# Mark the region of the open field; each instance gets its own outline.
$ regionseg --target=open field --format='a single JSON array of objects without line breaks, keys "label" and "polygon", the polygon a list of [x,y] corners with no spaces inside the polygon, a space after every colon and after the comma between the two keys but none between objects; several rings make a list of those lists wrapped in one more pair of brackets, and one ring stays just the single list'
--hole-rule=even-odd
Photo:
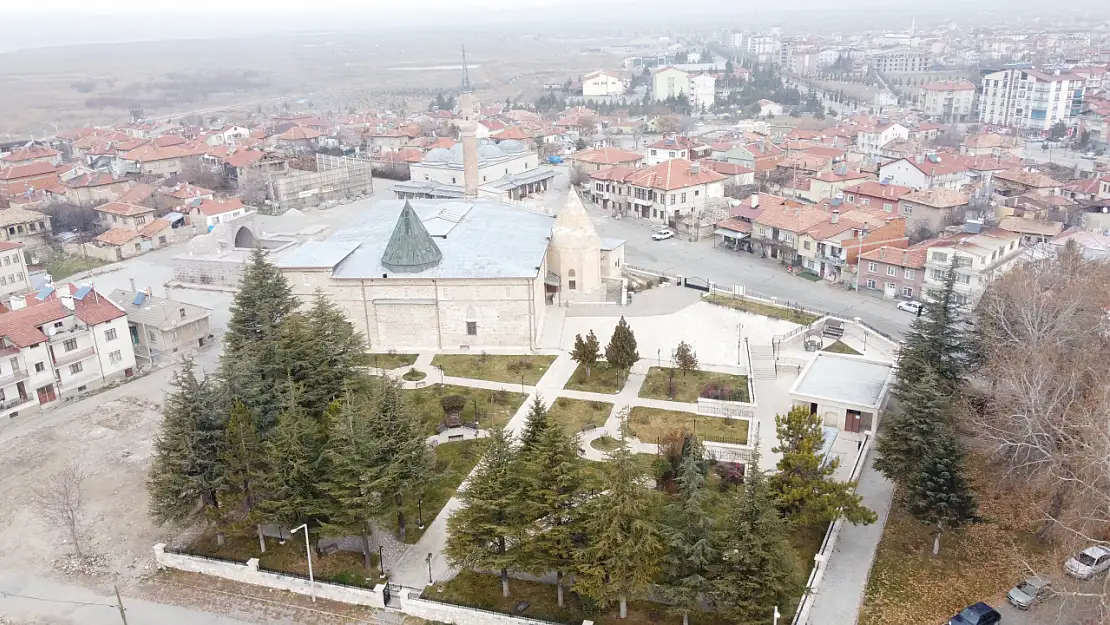
[{"label": "open field", "polygon": [[691,403],[696,403],[703,389],[710,384],[715,384],[721,388],[733,389],[735,401],[751,402],[747,377],[742,375],[733,375],[708,371],[697,370],[684,373],[679,370],[674,370],[675,388],[675,398],[670,398],[668,391],[669,367],[651,367],[640,390],[639,396],[644,398]]},{"label": "open field", "polygon": [[585,368],[579,364],[565,386],[566,389],[609,394],[617,394],[623,386],[624,381],[618,370],[609,366],[608,362],[597,362],[591,367],[590,376],[586,376]]},{"label": "open field", "polygon": [[700,416],[690,413],[665,410],[640,406],[631,408],[628,420],[629,433],[645,443],[655,443],[677,430],[685,430],[693,433],[702,440],[739,444],[747,444],[749,425],[747,420]]},{"label": "open field", "polygon": [[582,431],[583,426],[588,424],[597,427],[603,426],[613,408],[611,403],[596,401],[589,401],[560,397],[554,401],[548,412],[549,419],[553,422],[561,425],[572,435]]}]

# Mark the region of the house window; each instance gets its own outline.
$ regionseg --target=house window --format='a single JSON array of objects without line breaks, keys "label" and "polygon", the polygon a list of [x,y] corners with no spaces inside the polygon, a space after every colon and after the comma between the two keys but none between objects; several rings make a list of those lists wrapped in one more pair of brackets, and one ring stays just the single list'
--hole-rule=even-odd
[{"label": "house window", "polygon": [[803,242],[803,249],[808,250],[812,249],[811,248],[811,241],[807,240]]},{"label": "house window", "polygon": [[136,223],[139,224],[143,224],[146,222],[146,218],[143,216],[141,216],[136,218]]},{"label": "house window", "polygon": [[34,368],[35,368],[35,372],[42,372],[46,369],[43,362],[36,362]]},{"label": "house window", "polygon": [[77,349],[77,339],[68,339],[64,341],[63,346],[66,352],[73,351]]},{"label": "house window", "polygon": [[870,198],[862,198],[860,203],[864,206],[869,206],[870,202]]},{"label": "house window", "polygon": [[873,279],[867,279],[866,282],[866,287],[869,289],[875,289],[877,285],[875,280]]},{"label": "house window", "polygon": [[676,156],[674,151],[670,151],[669,150],[668,155],[670,158],[674,158]]},{"label": "house window", "polygon": [[680,200],[681,203],[685,203],[687,200],[687,194],[682,192]]},{"label": "house window", "polygon": [[158,240],[160,245],[165,245],[167,242],[167,238],[164,236],[160,236]]},{"label": "house window", "polygon": [[915,279],[915,270],[908,268],[904,270],[904,278],[910,280]]},{"label": "house window", "polygon": [[117,339],[117,331],[114,327],[104,331],[105,342],[109,342]]},{"label": "house window", "polygon": [[886,285],[886,290],[889,292],[894,292],[895,288],[896,288],[896,284],[892,282],[887,282]]},{"label": "house window", "polygon": [[120,221],[118,219],[118,216],[114,215],[112,215],[112,222],[116,223],[116,222]]},{"label": "house window", "polygon": [[884,211],[889,213],[893,211],[893,206],[889,203],[884,203],[883,207]]},{"label": "house window", "polygon": [[571,269],[568,272],[568,289],[572,291],[576,290],[576,281],[575,279],[576,275],[575,270]]},{"label": "house window", "polygon": [[897,271],[896,267],[892,266],[888,266],[887,269],[887,275],[890,276],[895,276],[897,272]]},{"label": "house window", "polygon": [[5,266],[10,265],[10,256],[4,256],[3,259],[3,263]]},{"label": "house window", "polygon": [[156,343],[157,341],[157,337],[156,333],[152,330],[148,330],[148,338],[151,343]]},{"label": "house window", "polygon": [[654,156],[658,155],[657,154],[657,151],[654,149],[651,150],[651,155]]},{"label": "house window", "polygon": [[947,262],[948,258],[947,253],[937,252],[932,253],[932,259],[937,262]]},{"label": "house window", "polygon": [[135,245],[134,243],[134,249],[137,251],[141,251],[141,245],[140,243],[136,243]]},{"label": "house window", "polygon": [[187,313],[185,308],[180,308],[179,311],[180,318],[184,319],[185,318],[187,317]]},{"label": "house window", "polygon": [[477,332],[477,321],[466,321],[466,332],[468,336],[476,336]]},{"label": "house window", "polygon": [[912,207],[910,205],[906,204],[902,204],[902,214],[905,215],[911,215],[913,211]]},{"label": "house window", "polygon": [[945,277],[946,272],[944,270],[934,269],[932,271],[932,276],[934,280],[943,281]]},{"label": "house window", "polygon": [[122,361],[122,356],[120,350],[116,350],[109,353],[110,364],[117,364]]},{"label": "house window", "polygon": [[670,194],[669,197],[669,203],[670,205],[674,205],[675,203],[675,194]]},{"label": "house window", "polygon": [[69,370],[71,374],[75,374],[80,373],[83,369],[83,364],[79,362],[70,365]]},{"label": "house window", "polygon": [[877,272],[877,263],[873,262],[869,262],[868,265],[868,272],[873,273]]},{"label": "house window", "polygon": [[855,196],[851,194],[848,194],[846,197],[847,201],[850,202],[855,202]]},{"label": "house window", "polygon": [[913,296],[913,288],[908,286],[902,288],[902,294],[904,297],[908,297],[912,298]]}]

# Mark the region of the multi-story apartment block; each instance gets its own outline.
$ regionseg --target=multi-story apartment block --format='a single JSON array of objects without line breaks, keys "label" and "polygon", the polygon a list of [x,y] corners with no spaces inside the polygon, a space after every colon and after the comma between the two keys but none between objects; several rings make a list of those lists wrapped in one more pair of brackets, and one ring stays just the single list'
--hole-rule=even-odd
[{"label": "multi-story apartment block", "polygon": [[873,291],[881,291],[885,297],[922,300],[925,271],[925,262],[928,250],[928,241],[907,249],[890,246],[885,246],[860,254],[858,289]]},{"label": "multi-story apartment block", "polygon": [[9,312],[0,314],[0,416],[10,417],[33,411],[62,399],[68,399],[112,380],[134,375],[135,361],[131,339],[124,311],[89,287],[76,288],[69,284],[46,288],[36,294],[8,299]]},{"label": "multi-story apartment block", "polygon": [[947,123],[968,122],[974,115],[975,85],[968,81],[947,81],[936,83],[931,83],[921,87],[921,107],[925,115]]},{"label": "multi-story apartment block", "polygon": [[693,215],[703,215],[709,206],[710,200],[724,197],[724,184],[727,177],[702,166],[684,159],[672,159],[654,166],[636,170],[622,167],[616,167],[591,174],[592,184],[592,197],[605,208],[621,213],[628,213],[663,224],[674,225],[679,219]]},{"label": "multi-story apartment block", "polygon": [[678,98],[685,95],[689,96],[690,82],[689,75],[685,72],[674,67],[667,66],[653,71],[652,86],[652,98],[656,101],[662,101],[672,98]]},{"label": "multi-story apartment block", "polygon": [[1040,132],[1049,130],[1057,122],[1073,125],[1082,108],[1085,79],[1073,74],[1063,74],[1057,71],[1051,73],[1029,69],[1009,69],[987,74],[983,77],[978,116],[980,123],[996,126],[1009,127],[1029,132]]},{"label": "multi-story apartment block", "polygon": [[30,281],[23,250],[23,244],[16,242],[0,242],[0,297],[6,297],[10,295],[26,293],[31,289]]},{"label": "multi-story apartment block", "polygon": [[1022,256],[1021,235],[997,228],[990,228],[977,233],[967,232],[933,241],[929,246],[926,259],[923,292],[924,297],[929,298],[942,289],[947,271],[952,268],[956,273],[955,289],[957,301],[962,304],[973,304],[983,292],[991,279],[1013,267]]},{"label": "multi-story apartment block", "polygon": [[884,51],[871,58],[871,64],[876,71],[883,74],[896,73],[906,73],[923,72],[929,70],[929,56],[924,52],[912,49]]}]

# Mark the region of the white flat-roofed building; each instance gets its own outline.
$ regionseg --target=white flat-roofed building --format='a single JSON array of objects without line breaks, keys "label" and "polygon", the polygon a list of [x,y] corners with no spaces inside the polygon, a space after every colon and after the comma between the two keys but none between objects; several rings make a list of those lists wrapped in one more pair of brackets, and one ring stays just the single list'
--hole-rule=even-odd
[{"label": "white flat-roofed building", "polygon": [[812,413],[820,416],[824,425],[839,428],[843,431],[855,433],[874,432],[877,427],[880,415],[885,406],[893,376],[893,363],[867,359],[863,357],[820,352],[802,371],[790,391],[791,402],[796,406],[807,406]]}]

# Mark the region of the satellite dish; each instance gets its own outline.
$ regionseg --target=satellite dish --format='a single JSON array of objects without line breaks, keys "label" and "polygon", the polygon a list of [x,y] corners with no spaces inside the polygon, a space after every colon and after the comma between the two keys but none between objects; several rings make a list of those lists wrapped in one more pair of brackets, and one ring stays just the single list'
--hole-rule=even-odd
[{"label": "satellite dish", "polygon": [[1110,207],[1104,206],[1103,206],[1101,210],[1103,214],[1110,213]]}]

